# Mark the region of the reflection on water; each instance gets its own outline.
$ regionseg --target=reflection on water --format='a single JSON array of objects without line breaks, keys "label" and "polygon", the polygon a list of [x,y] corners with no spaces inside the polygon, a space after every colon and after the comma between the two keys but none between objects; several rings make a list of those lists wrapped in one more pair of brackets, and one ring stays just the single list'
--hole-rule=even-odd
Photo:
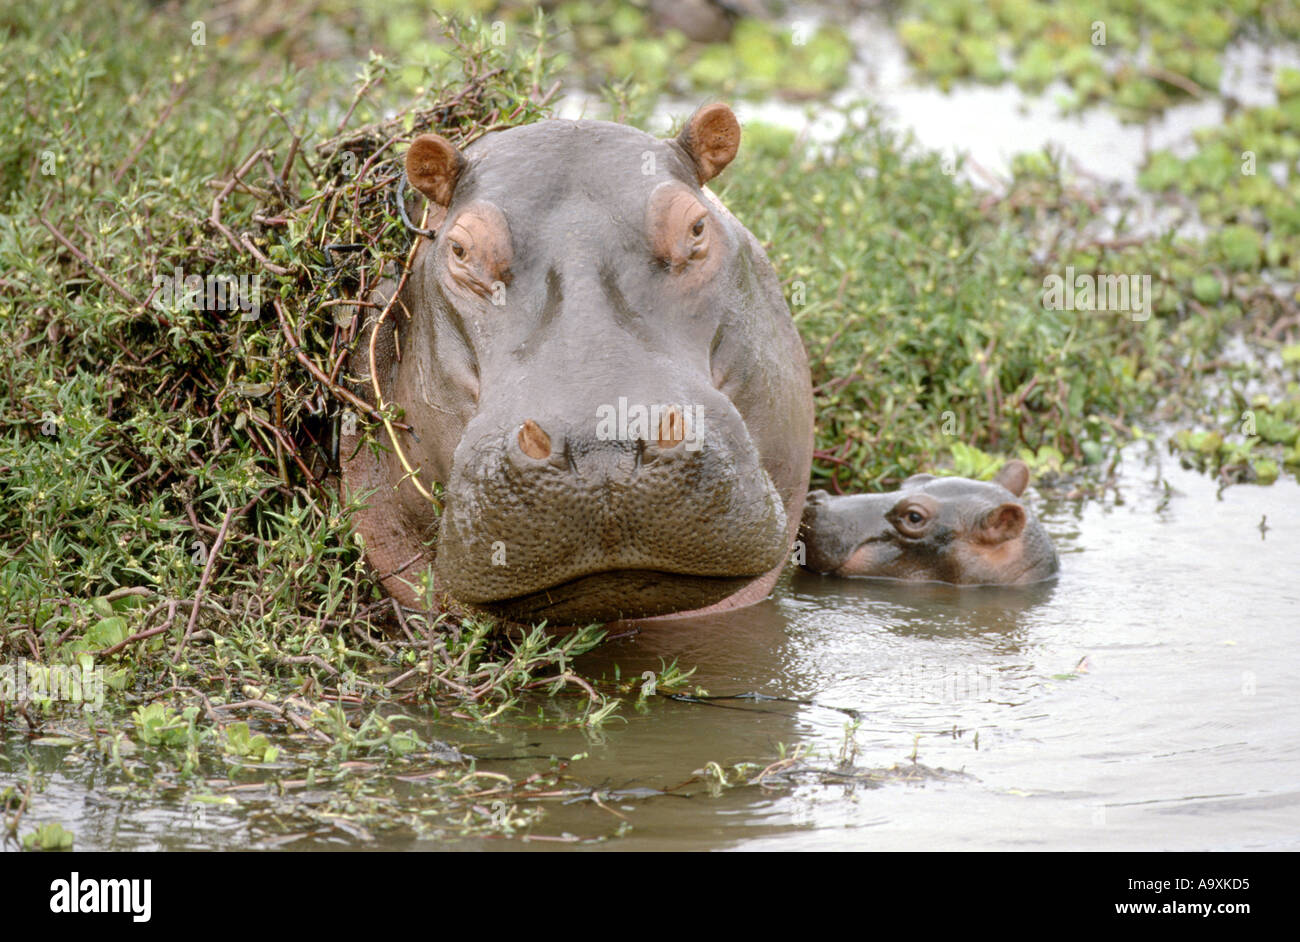
[{"label": "reflection on water", "polygon": [[[545,769],[548,756],[587,755],[569,773],[606,797],[548,805],[536,834],[600,837],[631,827],[613,843],[562,845],[484,839],[455,845],[476,849],[937,848],[1294,848],[1300,845],[1300,711],[1294,691],[1300,611],[1300,486],[1288,478],[1268,488],[1237,486],[1218,494],[1213,480],[1182,470],[1146,443],[1128,448],[1116,490],[1100,502],[1038,501],[1037,512],[1057,543],[1063,570],[1054,582],[1015,589],[967,589],[791,574],[766,603],[725,615],[663,622],[610,642],[581,659],[578,668],[590,676],[635,676],[676,659],[714,699],[689,702],[656,697],[600,730],[550,729],[512,720],[472,736],[417,713],[425,732],[480,756],[540,757],[478,765],[508,773]],[[40,750],[51,785],[33,801],[32,819],[59,820],[78,835],[78,847],[240,847],[264,841],[268,830],[254,826],[247,811],[140,805],[95,785],[99,775],[61,768],[55,749]],[[708,764],[772,763],[798,749],[813,750],[809,764],[829,774],[782,777],[712,795],[702,786],[680,787]],[[344,831],[294,846],[361,846]],[[444,847],[381,835],[367,846]]]}]

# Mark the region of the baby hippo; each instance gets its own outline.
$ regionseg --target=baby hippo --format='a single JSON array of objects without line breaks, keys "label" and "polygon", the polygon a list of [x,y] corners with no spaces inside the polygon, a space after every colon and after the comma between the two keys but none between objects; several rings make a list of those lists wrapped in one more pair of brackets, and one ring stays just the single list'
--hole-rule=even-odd
[{"label": "baby hippo", "polygon": [[1020,499],[1029,481],[1029,469],[1020,459],[1007,462],[991,482],[918,473],[906,479],[896,493],[832,496],[821,490],[810,492],[802,517],[800,537],[806,549],[805,569],[842,576],[888,578],[912,581],[934,581],[963,585],[1022,584],[1048,579],[1059,569],[1056,551],[1041,525]]}]

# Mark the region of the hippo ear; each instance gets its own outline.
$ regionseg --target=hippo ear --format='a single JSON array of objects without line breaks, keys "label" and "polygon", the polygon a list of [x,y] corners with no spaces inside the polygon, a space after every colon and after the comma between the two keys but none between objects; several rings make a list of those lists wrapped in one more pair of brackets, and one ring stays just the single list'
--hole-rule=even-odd
[{"label": "hippo ear", "polygon": [[998,544],[1014,539],[1020,535],[1026,523],[1026,512],[1019,503],[1005,502],[987,513],[980,524],[977,536],[980,542],[988,544]]},{"label": "hippo ear", "polygon": [[703,184],[717,176],[734,158],[738,150],[740,139],[740,126],[734,114],[726,104],[714,103],[701,108],[690,119],[677,138],[677,142],[691,157],[695,165],[699,182]]},{"label": "hippo ear", "polygon": [[465,159],[458,149],[442,137],[434,134],[422,134],[413,141],[406,155],[406,171],[408,179],[413,186],[433,203],[445,210],[450,204],[456,183],[466,163]]},{"label": "hippo ear", "polygon": [[1018,459],[1012,459],[1004,464],[993,479],[994,483],[1001,485],[1016,496],[1022,496],[1029,481],[1030,473],[1026,464]]}]

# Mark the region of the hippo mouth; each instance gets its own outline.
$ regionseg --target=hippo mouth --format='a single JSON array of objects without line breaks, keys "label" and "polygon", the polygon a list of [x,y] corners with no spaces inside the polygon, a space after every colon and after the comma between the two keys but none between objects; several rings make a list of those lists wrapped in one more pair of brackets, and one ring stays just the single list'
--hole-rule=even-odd
[{"label": "hippo mouth", "polygon": [[[762,499],[746,504],[747,514],[707,516],[702,507],[697,519],[705,522],[689,540],[687,522],[679,518],[646,521],[644,512],[615,512],[609,503],[597,510],[588,505],[588,512],[605,522],[593,530],[556,526],[556,520],[577,518],[577,504],[551,510],[545,527],[526,533],[531,539],[521,544],[498,539],[507,532],[522,535],[512,516],[496,527],[485,527],[483,513],[463,514],[463,505],[450,505],[443,518],[436,567],[441,581],[460,602],[508,619],[566,624],[650,617],[702,608],[721,602],[784,560],[785,544],[782,501],[774,491],[764,488]],[[509,564],[500,568],[489,563],[494,545],[502,549]],[[542,507],[536,507],[527,516],[541,515]]]},{"label": "hippo mouth", "polygon": [[670,613],[706,607],[722,600],[740,590],[758,575],[726,576],[703,576],[646,569],[618,569],[584,575],[547,588],[500,600],[477,604],[480,608],[502,617],[530,621],[546,620],[555,623],[606,622],[635,618],[648,618]]}]

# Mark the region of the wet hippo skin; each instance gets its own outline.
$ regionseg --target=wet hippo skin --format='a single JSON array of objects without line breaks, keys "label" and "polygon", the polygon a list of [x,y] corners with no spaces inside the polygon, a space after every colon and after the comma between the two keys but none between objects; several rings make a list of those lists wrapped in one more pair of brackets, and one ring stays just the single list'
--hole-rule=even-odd
[{"label": "wet hippo skin", "polygon": [[1021,497],[1029,481],[1028,467],[1018,459],[1007,462],[991,482],[921,474],[906,478],[898,491],[876,494],[833,496],[821,490],[810,493],[803,517],[800,537],[805,547],[804,569],[842,576],[943,582],[961,585],[1022,584],[1048,579],[1058,571],[1058,558],[1050,539]]},{"label": "wet hippo skin", "polygon": [[[739,148],[740,126],[725,104],[697,111],[679,136],[664,141],[627,126],[595,121],[546,121],[484,136],[461,152],[436,134],[417,137],[405,158],[409,182],[427,200],[432,239],[419,238],[408,278],[375,335],[373,381],[367,344],[397,279],[376,287],[353,359],[357,392],[374,400],[372,381],[412,429],[393,431],[412,476],[382,428],[370,440],[343,438],[344,490],[364,504],[354,519],[369,561],[395,599],[410,606],[449,601],[511,618],[569,624],[737,607],[766,597],[785,564],[799,525],[811,462],[813,412],[808,363],[774,271],[755,238],[702,186],[729,164]],[[420,598],[421,576],[431,567],[436,598]],[[415,485],[430,492],[443,485],[442,510]]]}]

